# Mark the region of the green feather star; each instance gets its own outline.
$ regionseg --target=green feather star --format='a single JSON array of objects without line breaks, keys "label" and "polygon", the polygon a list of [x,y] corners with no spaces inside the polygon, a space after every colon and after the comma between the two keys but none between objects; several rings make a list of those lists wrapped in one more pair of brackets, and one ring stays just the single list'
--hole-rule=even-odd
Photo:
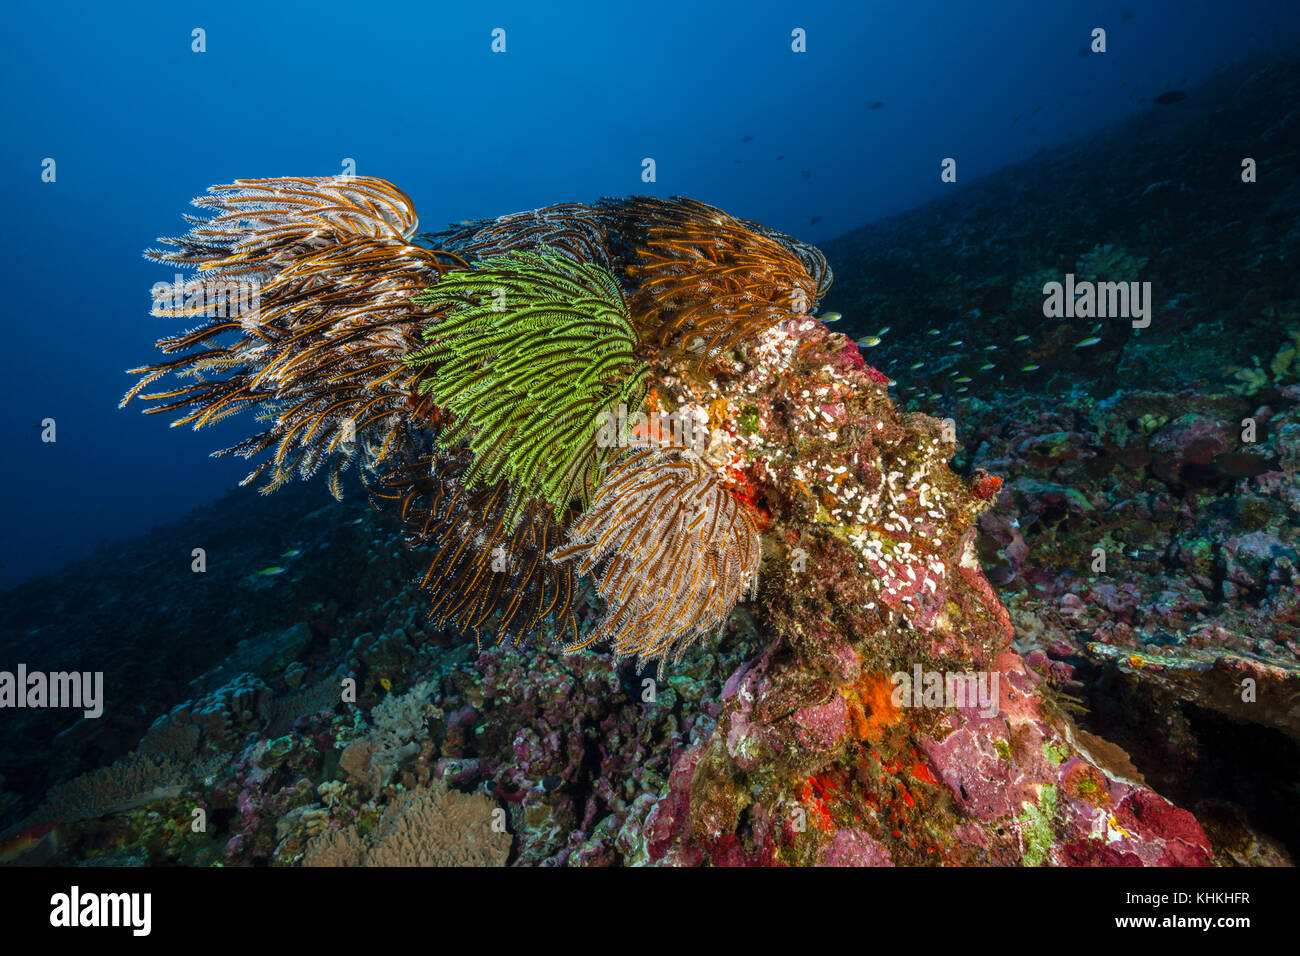
[{"label": "green feather star", "polygon": [[558,520],[574,497],[588,505],[612,450],[596,440],[603,424],[625,404],[629,418],[638,411],[646,393],[649,367],[633,355],[638,342],[619,283],[606,269],[545,250],[541,253],[514,251],[481,261],[474,270],[450,273],[415,300],[422,306],[445,309],[440,320],[424,331],[425,346],[407,357],[407,363],[424,374],[418,390],[451,414],[451,422],[438,437],[442,447],[466,446],[475,456],[465,486],[506,481],[513,492],[507,521],[514,522],[528,499],[547,501]]}]

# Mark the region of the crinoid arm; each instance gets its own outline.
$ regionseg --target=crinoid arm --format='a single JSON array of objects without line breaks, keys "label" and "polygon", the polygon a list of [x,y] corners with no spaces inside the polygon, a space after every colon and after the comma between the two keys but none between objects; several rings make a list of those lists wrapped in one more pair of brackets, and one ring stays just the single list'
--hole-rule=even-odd
[{"label": "crinoid arm", "polygon": [[658,658],[661,676],[667,659],[677,660],[686,649],[711,630],[724,624],[734,605],[755,590],[761,551],[757,529],[749,514],[723,487],[716,470],[688,449],[671,446],[634,445],[611,468],[592,505],[569,529],[568,543],[550,553],[555,563],[576,562],[579,575],[595,575],[597,590],[607,605],[602,622],[572,651],[609,638],[616,656],[636,655],[638,666]]},{"label": "crinoid arm", "polygon": [[463,451],[448,453],[433,451],[393,464],[370,487],[372,503],[380,510],[391,505],[400,518],[408,546],[426,549],[432,558],[419,584],[431,595],[429,617],[441,627],[450,625],[472,632],[480,643],[484,632],[495,630],[498,643],[508,640],[517,645],[548,620],[561,642],[577,640],[578,628],[575,612],[580,585],[572,566],[551,562],[547,553],[562,542],[572,513],[566,512],[557,518],[549,506],[533,499],[522,504],[513,525],[508,519],[513,499],[504,483],[471,487],[465,482],[473,458]]},{"label": "crinoid arm", "polygon": [[[775,231],[758,232],[718,208],[691,199],[636,196],[626,199],[606,199],[600,203],[612,241],[623,244],[626,260],[622,276],[629,285],[632,306],[643,336],[665,346],[675,344],[707,360],[745,339],[753,338],[783,320],[814,310],[822,282],[812,276],[796,251],[801,244]],[[816,269],[820,254],[805,254]],[[829,283],[827,268],[823,277]]]},{"label": "crinoid arm", "polygon": [[473,220],[421,237],[435,247],[451,251],[471,261],[493,258],[510,251],[539,251],[545,249],[566,254],[574,259],[611,269],[604,219],[595,208],[580,203],[566,203],[511,214],[492,219]]},{"label": "crinoid arm", "polygon": [[815,300],[820,301],[828,293],[833,281],[833,273],[824,253],[815,246],[797,239],[783,232],[753,220],[737,219],[743,226],[776,242],[794,255],[800,262],[815,284]]},{"label": "crinoid arm", "polygon": [[[153,404],[148,413],[179,413],[173,424],[199,428],[246,409],[258,409],[267,428],[243,442],[219,453],[262,459],[244,481],[270,474],[263,491],[272,491],[295,473],[307,477],[329,464],[331,492],[341,495],[340,472],[356,459],[368,468],[391,454],[428,404],[415,393],[416,375],[403,361],[419,344],[421,311],[413,297],[464,261],[410,244],[419,223],[407,195],[382,179],[360,177],[251,179],[212,188],[193,204],[211,214],[209,218],[187,217],[193,226],[185,236],[161,240],[176,248],[146,252],[151,260],[198,270],[192,279],[155,286],[154,316],[206,319],[199,327],[157,343],[169,360],[130,370],[141,377],[121,403],[137,398]],[[175,375],[179,386],[146,394],[143,390],[167,375]]]},{"label": "crinoid arm", "polygon": [[424,332],[425,345],[409,357],[409,366],[423,377],[418,390],[453,417],[439,441],[445,449],[462,444],[474,455],[464,481],[472,485],[509,485],[508,520],[513,522],[529,499],[546,501],[558,519],[574,499],[589,502],[610,451],[599,440],[601,425],[623,405],[635,413],[645,395],[648,367],[634,357],[637,342],[617,280],[603,268],[559,255],[518,251],[485,260],[472,271],[451,273],[418,300],[437,315]]}]

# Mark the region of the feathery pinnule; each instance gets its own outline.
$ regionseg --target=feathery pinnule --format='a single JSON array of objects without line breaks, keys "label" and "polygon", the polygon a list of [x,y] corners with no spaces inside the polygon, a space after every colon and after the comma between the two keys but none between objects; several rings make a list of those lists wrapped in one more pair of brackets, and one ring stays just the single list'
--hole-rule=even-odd
[{"label": "feathery pinnule", "polygon": [[676,345],[698,355],[701,363],[788,318],[814,310],[820,285],[789,247],[716,208],[695,200],[638,196],[623,200],[603,200],[601,206],[610,234],[627,244],[629,259],[622,272],[632,289],[630,297],[634,317],[643,336],[664,346]]},{"label": "feathery pinnule", "polygon": [[593,503],[570,527],[568,543],[550,553],[556,563],[576,561],[579,575],[595,574],[597,590],[606,602],[606,616],[585,640],[572,646],[574,650],[610,637],[616,656],[637,655],[639,665],[658,657],[660,674],[670,656],[675,662],[685,649],[710,630],[723,624],[737,602],[754,593],[761,554],[758,532],[747,511],[724,489],[716,470],[687,448],[638,444],[613,464]]},{"label": "feathery pinnule", "polygon": [[596,209],[580,203],[566,203],[502,216],[495,219],[480,219],[462,223],[449,229],[420,236],[431,245],[454,252],[469,261],[493,258],[509,250],[538,251],[545,248],[564,253],[577,260],[611,269],[604,223]]},{"label": "feathery pinnule", "polygon": [[475,458],[464,479],[470,484],[508,483],[511,502],[507,517],[512,522],[523,503],[533,498],[549,503],[558,519],[574,499],[589,502],[610,452],[599,440],[602,425],[623,406],[634,415],[644,398],[649,368],[634,355],[638,342],[616,279],[603,268],[548,252],[513,251],[478,263],[474,270],[451,273],[418,300],[438,313],[424,333],[425,345],[409,356],[408,363],[423,376],[418,390],[453,417],[439,439],[443,449],[463,443]]},{"label": "feathery pinnule", "polygon": [[796,256],[815,283],[815,299],[819,301],[825,297],[833,282],[833,272],[824,254],[816,247],[757,221],[739,218],[736,220],[749,229],[778,243]]},{"label": "feathery pinnule", "polygon": [[473,458],[463,451],[427,453],[391,467],[370,488],[374,505],[396,504],[409,546],[429,549],[434,554],[420,583],[431,594],[430,619],[472,631],[480,643],[483,629],[496,628],[498,644],[508,638],[516,645],[549,618],[560,640],[576,640],[578,631],[575,614],[577,587],[572,566],[554,564],[546,554],[562,540],[570,513],[557,520],[548,505],[534,500],[525,503],[513,528],[506,521],[511,499],[504,483],[469,488],[465,478]]},{"label": "feathery pinnule", "polygon": [[[182,412],[173,425],[191,424],[197,429],[249,408],[268,426],[255,436],[217,453],[253,458],[271,452],[244,480],[245,484],[270,471],[264,491],[272,491],[295,473],[307,478],[328,463],[330,490],[341,496],[340,473],[355,460],[370,468],[390,455],[431,406],[415,392],[418,376],[402,360],[420,344],[421,309],[412,299],[450,270],[466,267],[457,257],[411,245],[418,222],[408,196],[384,180],[361,177],[253,179],[215,187],[193,204],[214,214],[209,218],[186,217],[194,226],[185,236],[165,240],[177,249],[147,251],[147,258],[199,270],[193,279],[156,286],[154,316],[208,318],[200,327],[157,343],[162,353],[180,357],[131,370],[142,378],[122,399],[123,406],[136,396],[155,404],[147,413]],[[171,372],[182,387],[142,395],[143,389]],[[240,292],[236,309],[229,308],[233,292]]]}]

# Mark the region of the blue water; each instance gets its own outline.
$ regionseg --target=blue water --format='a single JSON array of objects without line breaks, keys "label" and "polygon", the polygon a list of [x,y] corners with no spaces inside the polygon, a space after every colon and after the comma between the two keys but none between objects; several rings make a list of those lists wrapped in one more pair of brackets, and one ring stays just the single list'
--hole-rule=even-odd
[{"label": "blue water", "polygon": [[[130,537],[225,493],[245,473],[242,461],[207,456],[249,434],[251,423],[237,418],[200,433],[166,429],[166,419],[116,407],[131,379],[123,370],[153,360],[152,343],[176,325],[149,316],[149,286],[173,277],[139,255],[158,236],[182,233],[187,201],[211,184],[242,178],[336,174],[353,158],[357,173],[388,178],[412,195],[425,228],[559,202],[638,193],[693,196],[817,243],[1137,112],[1167,88],[1192,89],[1220,67],[1300,36],[1300,6],[1279,0],[1108,2],[711,3],[655,1],[651,3],[356,4],[27,4],[3,13],[4,136],[0,156],[7,201],[1,265],[5,301],[0,416],[7,442],[0,470],[6,507],[0,557],[0,585],[9,585],[87,554],[101,538]],[[1108,30],[1105,55],[1081,55],[1097,25]],[[958,184],[941,184],[938,165],[945,156],[958,159]],[[491,30],[506,29],[506,53],[491,52]],[[40,422],[55,419],[57,442],[42,443]],[[790,50],[795,28],[806,30],[807,53]],[[41,182],[42,160],[56,160],[56,182]],[[642,182],[642,159],[656,161],[657,182]],[[195,27],[206,30],[206,53],[190,50]]]}]

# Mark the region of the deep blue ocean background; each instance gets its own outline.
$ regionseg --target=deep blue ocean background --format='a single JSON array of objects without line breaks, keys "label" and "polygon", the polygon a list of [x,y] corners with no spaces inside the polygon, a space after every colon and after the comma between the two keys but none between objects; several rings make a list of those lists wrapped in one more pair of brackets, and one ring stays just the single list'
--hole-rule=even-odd
[{"label": "deep blue ocean background", "polygon": [[[244,178],[333,175],[351,158],[359,174],[388,178],[412,195],[424,229],[559,202],[639,193],[692,196],[816,243],[924,202],[1052,145],[1083,137],[1147,108],[1163,91],[1194,88],[1227,64],[1300,37],[1300,6],[1279,0],[919,2],[779,3],[206,4],[12,4],[3,13],[4,136],[0,167],[9,191],[0,268],[5,292],[5,374],[0,378],[5,526],[0,553],[0,588],[86,556],[101,539],[131,537],[223,494],[245,474],[244,461],[207,457],[249,433],[250,422],[237,417],[201,433],[166,428],[166,419],[116,407],[132,379],[123,370],[153,360],[152,343],[175,325],[149,316],[151,284],[173,278],[140,255],[157,237],[182,233],[187,202],[210,185]],[[1087,54],[1092,28],[1107,29],[1107,54]],[[958,184],[939,182],[942,158],[958,159]],[[57,443],[41,443],[41,420],[57,421]],[[490,51],[492,29],[507,30],[506,54]],[[791,53],[793,28],[806,30],[807,53]],[[657,161],[657,182],[640,180],[644,157]],[[42,160],[57,161],[57,182],[41,182]],[[195,27],[206,30],[207,52],[190,51]]]}]

